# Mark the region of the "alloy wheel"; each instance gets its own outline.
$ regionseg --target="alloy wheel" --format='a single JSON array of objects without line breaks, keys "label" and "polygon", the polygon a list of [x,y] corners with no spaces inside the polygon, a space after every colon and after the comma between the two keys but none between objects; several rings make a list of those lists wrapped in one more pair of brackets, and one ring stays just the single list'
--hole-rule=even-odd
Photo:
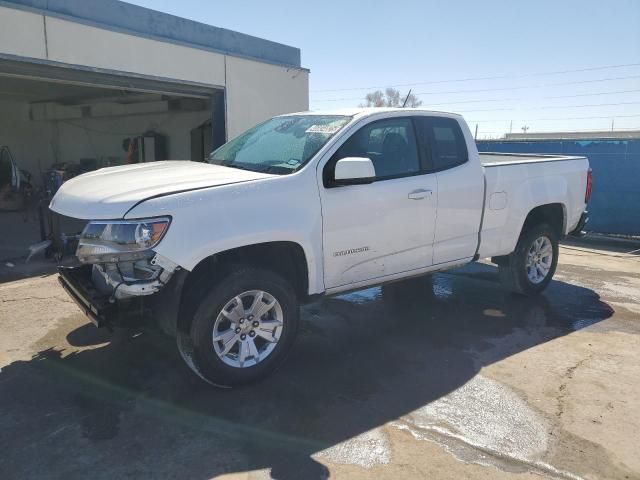
[{"label": "alloy wheel", "polygon": [[532,242],[527,254],[526,268],[528,279],[534,284],[538,284],[544,281],[548,275],[551,269],[553,261],[553,249],[551,241],[547,236],[541,236]]},{"label": "alloy wheel", "polygon": [[283,311],[281,305],[275,297],[267,292],[260,290],[250,290],[242,293],[229,300],[217,316],[213,329],[213,344],[215,352],[224,363],[235,368],[245,368],[253,366],[265,360],[274,350],[281,336],[284,324]]}]

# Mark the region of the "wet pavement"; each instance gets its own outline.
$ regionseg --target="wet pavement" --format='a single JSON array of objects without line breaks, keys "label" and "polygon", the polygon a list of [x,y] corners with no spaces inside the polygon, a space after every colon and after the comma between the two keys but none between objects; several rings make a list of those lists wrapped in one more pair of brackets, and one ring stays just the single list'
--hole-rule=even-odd
[{"label": "wet pavement", "polygon": [[499,287],[496,267],[482,263],[434,276],[433,284],[415,285],[410,293],[376,288],[324,300],[303,308],[301,332],[287,363],[274,375],[257,385],[231,390],[215,389],[201,382],[182,363],[172,341],[157,333],[119,330],[112,335],[93,328],[57,285],[54,275],[0,283],[0,478],[191,478],[309,479],[332,478],[570,478],[640,478],[640,382],[640,257],[609,250],[563,246],[557,278],[543,296],[531,300],[506,293]]}]

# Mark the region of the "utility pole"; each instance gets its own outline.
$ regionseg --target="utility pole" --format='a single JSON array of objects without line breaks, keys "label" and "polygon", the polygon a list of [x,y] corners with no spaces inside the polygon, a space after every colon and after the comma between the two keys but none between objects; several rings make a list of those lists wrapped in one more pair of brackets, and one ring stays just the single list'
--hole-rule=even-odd
[{"label": "utility pole", "polygon": [[612,133],[614,130],[614,126],[615,118],[612,118],[611,129]]},{"label": "utility pole", "polygon": [[474,141],[475,140],[477,140],[478,128],[478,124],[476,124],[475,129]]},{"label": "utility pole", "polygon": [[511,119],[510,123],[510,127],[509,131],[510,135],[512,132],[513,122]]},{"label": "utility pole", "polygon": [[524,133],[526,134],[530,127],[525,125],[523,126],[521,127],[523,128],[521,128]]}]

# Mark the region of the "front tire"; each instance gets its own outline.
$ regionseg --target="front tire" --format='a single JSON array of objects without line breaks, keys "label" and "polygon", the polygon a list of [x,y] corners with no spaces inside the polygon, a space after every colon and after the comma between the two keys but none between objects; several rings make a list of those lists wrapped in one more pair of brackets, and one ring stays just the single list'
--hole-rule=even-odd
[{"label": "front tire", "polygon": [[540,293],[549,285],[556,270],[559,252],[557,232],[548,224],[540,224],[529,228],[522,233],[519,239],[515,250],[508,258],[506,262],[499,264],[499,271],[500,279],[504,287],[517,293],[532,296]]},{"label": "front tire", "polygon": [[299,319],[299,306],[292,287],[284,278],[270,271],[246,266],[238,266],[221,281],[214,285],[201,302],[195,313],[189,332],[179,331],[177,337],[178,348],[187,365],[204,380],[214,385],[228,387],[249,383],[262,379],[279,367],[285,359],[297,334]]}]

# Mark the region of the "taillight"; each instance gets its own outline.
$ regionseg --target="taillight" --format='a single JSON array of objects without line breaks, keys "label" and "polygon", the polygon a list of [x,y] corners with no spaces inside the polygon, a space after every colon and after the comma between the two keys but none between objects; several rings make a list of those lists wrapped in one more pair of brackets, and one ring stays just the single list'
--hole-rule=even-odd
[{"label": "taillight", "polygon": [[592,174],[592,170],[593,169],[589,168],[587,176],[586,188],[585,193],[585,203],[589,202],[590,199],[592,194],[592,187],[593,183]]}]

